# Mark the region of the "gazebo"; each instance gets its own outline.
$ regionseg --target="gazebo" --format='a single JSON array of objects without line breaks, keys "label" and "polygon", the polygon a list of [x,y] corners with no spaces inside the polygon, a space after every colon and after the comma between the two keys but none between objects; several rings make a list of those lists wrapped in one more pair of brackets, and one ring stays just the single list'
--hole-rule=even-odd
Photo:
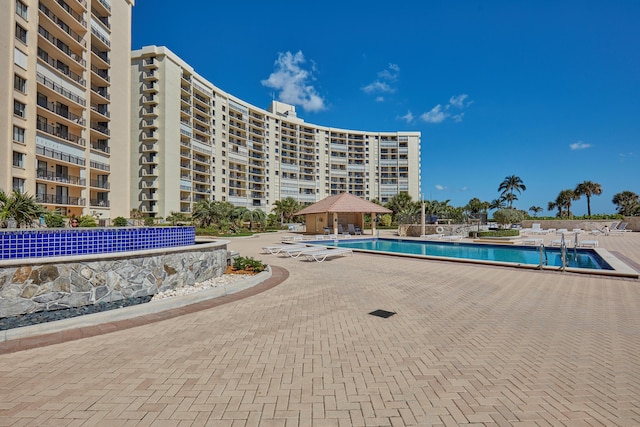
[{"label": "gazebo", "polygon": [[364,214],[371,214],[372,220],[372,232],[375,236],[375,220],[376,214],[383,214],[392,213],[392,211],[374,203],[370,202],[348,193],[342,193],[342,194],[331,196],[306,207],[294,215],[305,215],[306,232],[310,234],[323,234],[327,228],[333,234],[337,234],[339,229],[339,223],[346,232],[349,223],[364,229]]}]

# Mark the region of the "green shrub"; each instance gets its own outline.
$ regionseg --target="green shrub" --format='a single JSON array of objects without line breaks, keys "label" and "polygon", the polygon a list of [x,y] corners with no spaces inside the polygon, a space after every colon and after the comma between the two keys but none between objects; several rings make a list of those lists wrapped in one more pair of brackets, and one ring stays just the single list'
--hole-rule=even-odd
[{"label": "green shrub", "polygon": [[153,226],[155,225],[155,221],[153,217],[145,217],[144,221],[144,225],[147,226]]},{"label": "green shrub", "polygon": [[62,228],[66,226],[65,221],[63,216],[56,212],[52,211],[44,214],[45,222],[46,226],[50,228]]},{"label": "green shrub", "polygon": [[[480,231],[476,233],[478,237],[504,237],[519,236],[519,230],[515,229],[505,229],[501,230]],[[470,232],[469,234],[470,238],[476,232]]]},{"label": "green shrub", "polygon": [[256,260],[251,257],[235,257],[233,264],[233,268],[236,270],[252,271],[256,273],[262,272],[267,266],[260,261]]},{"label": "green shrub", "polygon": [[493,215],[493,217],[498,224],[502,225],[515,224],[520,222],[526,218],[526,212],[514,209],[505,209],[497,210]]},{"label": "green shrub", "polygon": [[120,216],[115,218],[114,217],[113,224],[116,227],[122,227],[127,226],[127,221],[124,217]]},{"label": "green shrub", "polygon": [[97,227],[97,224],[98,225],[96,220],[93,216],[89,215],[84,215],[79,218],[79,222],[78,226],[81,227]]}]

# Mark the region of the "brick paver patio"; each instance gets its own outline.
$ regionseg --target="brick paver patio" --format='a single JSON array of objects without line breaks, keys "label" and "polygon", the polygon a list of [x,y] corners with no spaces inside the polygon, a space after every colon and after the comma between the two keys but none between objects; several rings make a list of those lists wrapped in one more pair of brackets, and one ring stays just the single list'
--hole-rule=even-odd
[{"label": "brick paver patio", "polygon": [[[160,320],[128,325],[123,329],[101,324],[102,333],[84,338],[0,355],[0,425],[265,426],[544,425],[640,425],[640,280],[604,277],[357,254],[320,263],[260,254],[260,247],[278,243],[280,235],[269,234],[231,241],[230,248],[262,260],[290,274],[280,284],[250,296]],[[602,238],[599,246],[623,254],[636,268],[640,263],[640,233]],[[379,308],[397,313],[386,319],[367,314]]]}]

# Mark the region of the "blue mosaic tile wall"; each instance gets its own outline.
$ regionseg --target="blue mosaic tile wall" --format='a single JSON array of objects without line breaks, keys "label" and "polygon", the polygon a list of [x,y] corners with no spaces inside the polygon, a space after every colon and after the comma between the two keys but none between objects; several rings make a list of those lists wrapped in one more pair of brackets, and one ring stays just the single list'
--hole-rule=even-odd
[{"label": "blue mosaic tile wall", "polygon": [[45,257],[68,256],[132,251],[191,245],[195,244],[195,227],[141,227],[139,228],[109,228],[87,229],[52,229],[0,231],[0,260]]}]

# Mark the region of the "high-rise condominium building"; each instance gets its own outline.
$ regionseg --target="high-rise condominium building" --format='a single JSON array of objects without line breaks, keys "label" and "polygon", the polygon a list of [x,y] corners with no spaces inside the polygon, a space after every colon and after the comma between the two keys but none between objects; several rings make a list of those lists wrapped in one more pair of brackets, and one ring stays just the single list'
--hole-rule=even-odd
[{"label": "high-rise condominium building", "polygon": [[190,213],[197,202],[203,199],[230,202],[236,206],[271,211],[274,202],[290,196],[302,203],[312,203],[331,195],[347,192],[368,200],[375,199],[385,202],[400,192],[406,192],[417,200],[420,192],[420,132],[381,132],[340,129],[306,123],[298,117],[293,106],[274,101],[267,110],[260,109],[221,90],[197,73],[186,63],[165,47],[148,46],[132,52],[131,77],[131,179],[138,182],[131,194],[131,207],[151,216],[165,217],[174,212]]},{"label": "high-rise condominium building", "polygon": [[[50,210],[56,210],[65,215],[94,215],[99,218],[108,218],[120,215],[128,216],[129,187],[130,81],[131,9],[135,0],[2,0],[0,44],[0,58],[3,69],[0,84],[0,189],[9,192],[14,188],[33,195]],[[125,203],[113,203],[118,199]]]}]

